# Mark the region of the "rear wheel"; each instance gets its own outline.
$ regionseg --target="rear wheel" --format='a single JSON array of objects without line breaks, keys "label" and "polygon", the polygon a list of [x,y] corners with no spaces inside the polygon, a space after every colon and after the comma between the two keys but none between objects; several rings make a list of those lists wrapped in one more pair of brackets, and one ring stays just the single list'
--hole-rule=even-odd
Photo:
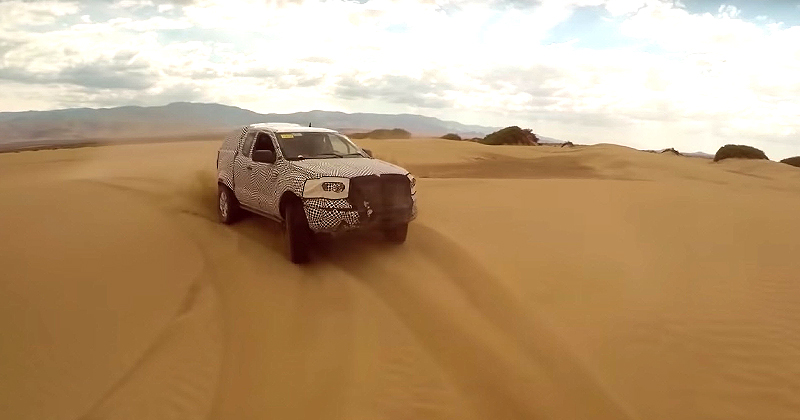
[{"label": "rear wheel", "polygon": [[396,225],[384,228],[384,237],[390,242],[400,244],[406,242],[408,227],[408,223],[402,223],[404,224]]},{"label": "rear wheel", "polygon": [[296,264],[300,264],[307,263],[310,259],[310,249],[312,236],[302,204],[297,201],[293,201],[287,204],[284,215],[285,239],[286,245],[290,260]]},{"label": "rear wheel", "polygon": [[219,184],[218,191],[218,208],[217,206],[219,221],[225,224],[230,224],[236,221],[240,212],[239,206],[234,194],[228,187],[222,184]]}]

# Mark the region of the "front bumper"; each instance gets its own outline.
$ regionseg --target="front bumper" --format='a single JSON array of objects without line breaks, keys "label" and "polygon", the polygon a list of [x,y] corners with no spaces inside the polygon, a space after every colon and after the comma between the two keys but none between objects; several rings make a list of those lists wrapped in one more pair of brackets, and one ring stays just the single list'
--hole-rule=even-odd
[{"label": "front bumper", "polygon": [[396,225],[409,222],[415,219],[417,215],[416,196],[412,195],[412,205],[410,213],[407,208],[396,211],[390,209],[379,214],[370,212],[359,211],[353,208],[346,199],[326,199],[322,198],[304,199],[304,208],[309,227],[312,231],[320,233],[334,233],[358,229],[367,229],[376,227]]}]

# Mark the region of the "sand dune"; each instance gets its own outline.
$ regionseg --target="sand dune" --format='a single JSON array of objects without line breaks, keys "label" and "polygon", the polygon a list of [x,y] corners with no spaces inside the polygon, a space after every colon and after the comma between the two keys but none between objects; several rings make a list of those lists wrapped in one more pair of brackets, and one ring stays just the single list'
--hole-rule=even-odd
[{"label": "sand dune", "polygon": [[390,246],[367,234],[321,242],[312,266],[296,267],[284,257],[279,226],[254,216],[229,227],[216,223],[214,165],[217,142],[144,144],[0,154],[0,265],[3,269],[0,284],[0,419],[146,418],[541,419],[784,419],[800,417],[800,264],[795,255],[800,246],[800,169],[765,161],[708,161],[605,145],[572,148],[487,146],[466,142],[428,140],[362,141],[380,157],[407,167],[419,176],[420,215],[403,247]]}]

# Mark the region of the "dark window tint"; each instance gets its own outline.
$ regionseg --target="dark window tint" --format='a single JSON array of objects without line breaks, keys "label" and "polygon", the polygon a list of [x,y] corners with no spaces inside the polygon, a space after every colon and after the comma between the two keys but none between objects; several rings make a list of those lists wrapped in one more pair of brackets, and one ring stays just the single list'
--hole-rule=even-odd
[{"label": "dark window tint", "polygon": [[255,147],[254,150],[270,150],[276,152],[270,135],[261,131],[256,137]]},{"label": "dark window tint", "polygon": [[251,153],[252,147],[256,133],[253,131],[249,132],[248,132],[242,147],[242,154],[245,156],[250,157]]}]

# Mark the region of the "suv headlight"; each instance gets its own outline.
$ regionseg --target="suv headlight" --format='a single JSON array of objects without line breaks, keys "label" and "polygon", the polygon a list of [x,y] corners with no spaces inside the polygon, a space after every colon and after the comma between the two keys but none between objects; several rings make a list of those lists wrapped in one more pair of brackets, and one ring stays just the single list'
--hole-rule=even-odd
[{"label": "suv headlight", "polygon": [[410,173],[406,175],[409,179],[410,183],[411,193],[412,195],[415,194],[416,190],[416,178],[412,175]]},{"label": "suv headlight", "polygon": [[338,199],[344,199],[348,197],[350,180],[348,178],[330,177],[324,177],[322,178],[305,180],[303,191],[303,198],[315,198]]}]

